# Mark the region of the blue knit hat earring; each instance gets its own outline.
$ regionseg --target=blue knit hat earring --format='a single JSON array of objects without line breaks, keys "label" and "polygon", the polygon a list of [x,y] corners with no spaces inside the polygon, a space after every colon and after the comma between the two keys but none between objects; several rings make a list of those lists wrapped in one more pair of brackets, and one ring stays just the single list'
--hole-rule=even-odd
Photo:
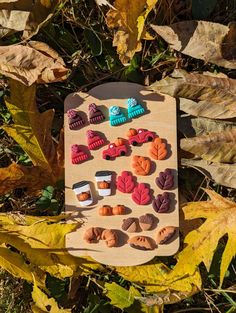
[{"label": "blue knit hat earring", "polygon": [[111,126],[115,126],[126,122],[127,120],[127,119],[122,112],[120,108],[121,107],[115,106],[113,106],[109,108],[109,114],[110,124]]},{"label": "blue knit hat earring", "polygon": [[139,104],[135,98],[128,98],[127,102],[128,108],[128,118],[134,118],[139,116],[143,114],[144,114],[145,110],[142,106],[143,105]]}]

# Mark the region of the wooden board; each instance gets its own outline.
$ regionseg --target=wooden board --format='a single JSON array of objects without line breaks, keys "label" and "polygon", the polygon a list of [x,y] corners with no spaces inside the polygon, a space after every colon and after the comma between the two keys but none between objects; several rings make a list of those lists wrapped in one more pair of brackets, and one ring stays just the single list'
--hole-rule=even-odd
[{"label": "wooden board", "polygon": [[[128,236],[143,235],[155,238],[157,231],[167,225],[179,227],[179,220],[177,174],[177,137],[176,114],[176,103],[174,98],[150,92],[140,85],[131,83],[116,82],[103,84],[92,89],[87,93],[80,92],[71,94],[65,99],[65,182],[66,188],[65,193],[66,213],[72,212],[72,222],[76,221],[84,223],[78,230],[67,235],[66,240],[66,246],[70,254],[78,257],[89,256],[101,263],[116,266],[128,266],[142,264],[147,262],[156,256],[167,256],[175,254],[179,247],[179,236],[177,232],[173,240],[168,244],[158,246],[155,250],[147,251],[135,249],[126,244],[119,247],[108,248],[103,240],[92,244],[86,243],[83,238],[84,233],[87,228],[96,226],[121,230],[122,219],[129,217],[138,217],[146,213],[152,213],[159,220],[155,229],[131,234],[124,232],[124,241]],[[107,145],[95,151],[91,151],[92,159],[76,166],[71,163],[71,144],[87,145],[86,133],[87,129],[103,132],[106,136],[109,142],[113,142],[118,137],[126,138],[126,132],[130,128],[144,128],[155,132],[158,136],[167,140],[169,152],[167,160],[153,161],[154,169],[150,176],[137,176],[137,181],[149,184],[153,192],[153,196],[163,193],[154,182],[159,173],[167,168],[172,168],[175,178],[175,187],[171,192],[171,206],[170,213],[157,214],[152,207],[152,204],[140,206],[134,203],[130,195],[114,190],[112,195],[104,198],[98,196],[95,186],[95,172],[101,170],[113,171],[118,176],[123,170],[132,171],[131,164],[131,159],[133,155],[149,156],[147,152],[150,143],[145,143],[141,146],[131,147],[132,153],[128,156],[119,157],[112,161],[102,159],[102,150],[107,148]],[[147,108],[147,114],[134,119],[130,122],[114,127],[109,126],[108,109],[111,105],[117,105],[126,109],[126,99],[133,96]],[[101,107],[103,112],[106,116],[106,121],[95,125],[87,125],[79,130],[70,130],[68,126],[68,118],[66,113],[68,109],[75,108],[87,114],[87,109],[89,103],[95,103]],[[87,180],[91,182],[94,203],[89,207],[80,207],[71,185],[83,180]],[[98,210],[104,203],[112,206],[123,204],[130,209],[131,213],[122,216],[98,216]]]}]

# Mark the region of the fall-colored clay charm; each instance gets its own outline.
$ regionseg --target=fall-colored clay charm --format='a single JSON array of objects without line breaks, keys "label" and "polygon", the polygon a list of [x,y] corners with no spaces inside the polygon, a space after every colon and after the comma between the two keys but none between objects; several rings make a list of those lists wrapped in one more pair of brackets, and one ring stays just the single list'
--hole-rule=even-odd
[{"label": "fall-colored clay charm", "polygon": [[112,172],[110,171],[97,171],[95,174],[95,178],[97,183],[97,187],[98,193],[99,195],[104,197],[107,196],[111,195],[111,188],[112,176]]},{"label": "fall-colored clay charm", "polygon": [[99,208],[99,215],[102,216],[108,216],[113,215],[112,208],[111,206],[107,205],[103,205],[103,206]]},{"label": "fall-colored clay charm", "polygon": [[72,188],[76,195],[77,199],[79,202],[81,206],[87,206],[92,204],[93,203],[93,199],[90,187],[90,183],[87,181],[82,181],[75,184],[74,184]]},{"label": "fall-colored clay charm", "polygon": [[127,133],[128,141],[129,139],[129,144],[136,146],[143,143],[152,141],[154,139],[155,135],[155,133],[148,130],[147,130],[140,128],[136,130],[137,129],[130,128]]},{"label": "fall-colored clay charm", "polygon": [[113,207],[112,212],[113,215],[124,215],[126,212],[125,206],[123,205],[117,205]]},{"label": "fall-colored clay charm", "polygon": [[92,227],[88,229],[87,229],[84,234],[83,239],[88,243],[97,243],[102,237],[102,233],[104,230],[103,228],[97,227]]},{"label": "fall-colored clay charm", "polygon": [[105,118],[104,114],[102,112],[95,103],[91,103],[90,105],[89,103],[88,110],[89,120],[90,124],[96,124],[101,122],[106,119]]},{"label": "fall-colored clay charm", "polygon": [[150,157],[156,160],[162,160],[166,158],[167,154],[167,149],[166,145],[162,140],[161,138],[157,137],[152,141],[149,149],[149,153]]},{"label": "fall-colored clay charm", "polygon": [[105,142],[103,138],[96,132],[92,130],[88,130],[86,133],[87,139],[88,149],[91,150],[95,150],[102,146]]},{"label": "fall-colored clay charm", "polygon": [[159,175],[160,176],[156,178],[156,183],[159,188],[163,190],[169,190],[173,188],[174,186],[174,177],[171,169],[167,168],[164,172],[160,172]]},{"label": "fall-colored clay charm", "polygon": [[73,109],[71,109],[67,111],[68,121],[69,126],[70,130],[73,130],[81,128],[85,123],[84,119],[80,116],[79,112]]},{"label": "fall-colored clay charm", "polygon": [[149,203],[151,199],[150,195],[150,191],[149,187],[144,184],[145,183],[141,183],[136,187],[135,187],[133,192],[132,195],[132,199],[136,204],[141,205],[145,205]]},{"label": "fall-colored clay charm", "polygon": [[119,156],[124,156],[127,154],[128,150],[128,149],[123,139],[121,138],[117,138],[114,143],[109,144],[107,149],[105,150],[103,150],[102,155],[103,159],[104,159],[108,160],[113,159]]},{"label": "fall-colored clay charm", "polygon": [[135,155],[132,159],[132,168],[134,169],[134,173],[137,175],[145,176],[149,174],[151,169],[151,163],[150,159],[142,156],[140,156]]},{"label": "fall-colored clay charm", "polygon": [[146,214],[139,217],[139,224],[142,230],[145,231],[152,229],[154,224],[155,218],[152,214]]},{"label": "fall-colored clay charm", "polygon": [[157,244],[165,244],[169,243],[170,239],[175,235],[176,231],[176,227],[172,226],[166,226],[157,232],[156,241]]},{"label": "fall-colored clay charm", "polygon": [[153,199],[152,205],[154,210],[158,213],[167,213],[169,211],[170,207],[170,200],[169,193],[167,192],[162,193],[164,194],[158,194],[154,200]]},{"label": "fall-colored clay charm", "polygon": [[134,178],[131,173],[127,172],[128,171],[123,171],[120,176],[118,176],[116,183],[117,188],[120,192],[124,193],[128,193],[132,192],[135,186],[134,179]]},{"label": "fall-colored clay charm", "polygon": [[117,231],[110,229],[105,229],[102,233],[102,240],[105,240],[107,247],[112,248],[110,247],[115,247],[117,246],[119,242],[119,238],[117,232]]},{"label": "fall-colored clay charm", "polygon": [[81,146],[76,144],[73,144],[71,147],[71,158],[72,164],[79,164],[89,159],[89,154],[84,151],[84,149],[81,149]]},{"label": "fall-colored clay charm", "polygon": [[128,218],[123,220],[122,227],[121,225],[122,230],[132,233],[133,232],[137,232],[139,228],[138,221],[138,219],[136,218],[130,217]]},{"label": "fall-colored clay charm", "polygon": [[154,240],[152,238],[145,236],[135,236],[131,238],[128,241],[131,247],[141,250],[152,250],[156,248],[156,244]]},{"label": "fall-colored clay charm", "polygon": [[138,101],[134,98],[128,98],[127,103],[128,113],[128,117],[129,119],[138,117],[146,112],[145,111],[145,110],[141,104],[137,102]]}]

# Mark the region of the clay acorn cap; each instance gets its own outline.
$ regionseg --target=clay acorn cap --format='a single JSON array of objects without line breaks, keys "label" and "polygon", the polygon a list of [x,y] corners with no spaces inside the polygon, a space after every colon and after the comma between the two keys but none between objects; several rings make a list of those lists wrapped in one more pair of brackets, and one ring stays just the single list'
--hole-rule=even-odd
[{"label": "clay acorn cap", "polygon": [[128,240],[128,244],[129,243],[131,247],[141,250],[152,250],[156,248],[156,246],[155,242],[152,238],[145,236],[134,236]]},{"label": "clay acorn cap", "polygon": [[163,228],[158,231],[156,238],[156,243],[159,244],[167,244],[172,237],[173,237],[176,232],[176,230],[177,228],[173,226],[167,226]]},{"label": "clay acorn cap", "polygon": [[135,218],[130,217],[126,219],[123,219],[122,227],[121,225],[122,230],[132,233],[133,232],[137,232],[138,228],[138,220]]},{"label": "clay acorn cap", "polygon": [[139,222],[140,226],[143,231],[149,230],[153,227],[154,221],[154,216],[151,214],[146,214],[139,217]]}]

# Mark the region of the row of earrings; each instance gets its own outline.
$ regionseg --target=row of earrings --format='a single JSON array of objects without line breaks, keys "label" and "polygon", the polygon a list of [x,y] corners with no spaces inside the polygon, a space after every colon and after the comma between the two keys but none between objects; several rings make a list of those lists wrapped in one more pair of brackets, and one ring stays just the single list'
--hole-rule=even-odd
[{"label": "row of earrings", "polygon": [[[139,104],[135,98],[129,98],[127,101],[127,117],[119,106],[111,106],[109,109],[109,118],[111,126],[115,126],[124,123],[130,119],[135,118],[145,113],[145,110],[141,104]],[[85,125],[86,121],[81,115],[78,111],[71,109],[67,111],[69,121],[69,128],[72,130],[81,128]],[[106,119],[100,108],[98,108],[96,104],[93,103],[88,105],[88,120],[90,124],[96,124],[101,122]]]}]

